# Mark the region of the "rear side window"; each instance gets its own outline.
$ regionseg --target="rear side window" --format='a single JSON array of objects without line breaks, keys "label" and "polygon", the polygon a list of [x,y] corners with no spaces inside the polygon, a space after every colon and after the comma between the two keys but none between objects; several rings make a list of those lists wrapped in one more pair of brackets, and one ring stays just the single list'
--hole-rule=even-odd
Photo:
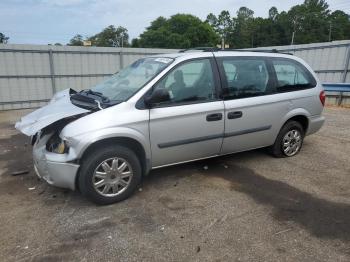
[{"label": "rear side window", "polygon": [[225,75],[227,83],[226,87],[227,87],[225,98],[231,99],[238,98],[258,96],[268,94],[274,92],[271,88],[270,82],[270,78],[265,60],[262,58],[255,58],[253,59],[245,57],[227,57],[222,60],[222,69]]},{"label": "rear side window", "polygon": [[274,70],[276,74],[277,81],[276,86],[276,91],[279,92],[290,91],[294,91],[307,88],[311,88],[316,86],[316,81],[308,70],[301,64],[293,60],[287,59],[279,59],[273,58],[272,63]]}]

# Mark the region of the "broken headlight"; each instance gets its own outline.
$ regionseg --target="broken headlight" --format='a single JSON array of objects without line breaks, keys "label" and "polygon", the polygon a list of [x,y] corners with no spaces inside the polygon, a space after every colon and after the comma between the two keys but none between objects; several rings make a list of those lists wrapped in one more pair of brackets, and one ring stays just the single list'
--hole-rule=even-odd
[{"label": "broken headlight", "polygon": [[48,141],[46,147],[46,149],[50,152],[51,152],[59,154],[63,154],[67,153],[69,148],[66,141],[61,139],[57,134],[54,134]]}]

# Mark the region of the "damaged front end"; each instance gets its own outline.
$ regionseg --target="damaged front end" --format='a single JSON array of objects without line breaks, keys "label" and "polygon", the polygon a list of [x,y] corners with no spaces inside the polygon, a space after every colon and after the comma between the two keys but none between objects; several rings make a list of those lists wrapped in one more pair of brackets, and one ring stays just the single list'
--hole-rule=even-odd
[{"label": "damaged front end", "polygon": [[32,137],[34,169],[37,175],[48,183],[55,186],[75,190],[75,181],[79,166],[77,162],[77,156],[73,148],[71,148],[71,142],[60,137],[60,133],[65,126],[71,122],[84,115],[79,115],[60,120],[46,127],[39,131]]},{"label": "damaged front end", "polygon": [[15,126],[21,132],[31,137],[31,143],[33,147],[33,155],[34,169],[38,176],[50,184],[56,186],[75,190],[75,180],[79,166],[76,162],[77,158],[75,151],[72,147],[72,141],[68,141],[60,136],[61,132],[66,125],[95,111],[73,105],[71,101],[71,96],[77,93],[73,90],[69,89],[58,93],[52,98],[49,104],[23,117]]},{"label": "damaged front end", "polygon": [[35,145],[36,141],[42,137],[47,135],[49,138],[46,145],[46,150],[49,152],[60,154],[68,153],[69,145],[68,141],[61,138],[60,134],[63,128],[70,123],[88,114],[86,113],[62,119],[51,124],[36,133],[35,135],[31,136],[31,145]]},{"label": "damaged front end", "polygon": [[79,167],[76,150],[79,141],[72,137],[67,138],[62,136],[62,130],[72,122],[94,112],[98,111],[119,103],[117,100],[111,101],[100,93],[90,90],[85,90],[78,92],[68,89],[56,94],[47,105],[23,117],[15,126],[21,132],[31,137],[31,142],[33,146],[33,154],[34,168],[38,176],[52,185],[75,190],[75,180]]}]

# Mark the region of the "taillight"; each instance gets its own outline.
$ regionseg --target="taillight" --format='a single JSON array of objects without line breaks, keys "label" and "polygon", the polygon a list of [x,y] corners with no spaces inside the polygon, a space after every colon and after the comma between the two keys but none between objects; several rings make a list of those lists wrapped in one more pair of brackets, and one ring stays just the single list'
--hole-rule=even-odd
[{"label": "taillight", "polygon": [[324,91],[321,91],[319,95],[320,100],[323,106],[325,105],[326,96]]}]

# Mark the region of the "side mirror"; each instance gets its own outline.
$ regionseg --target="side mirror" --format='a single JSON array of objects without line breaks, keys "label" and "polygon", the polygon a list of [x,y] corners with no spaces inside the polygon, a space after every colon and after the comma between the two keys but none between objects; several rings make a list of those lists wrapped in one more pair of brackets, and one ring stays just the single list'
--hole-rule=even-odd
[{"label": "side mirror", "polygon": [[147,106],[150,107],[153,105],[158,103],[170,101],[170,94],[168,90],[164,88],[160,88],[153,91],[153,93],[149,96],[144,98],[144,101]]}]

